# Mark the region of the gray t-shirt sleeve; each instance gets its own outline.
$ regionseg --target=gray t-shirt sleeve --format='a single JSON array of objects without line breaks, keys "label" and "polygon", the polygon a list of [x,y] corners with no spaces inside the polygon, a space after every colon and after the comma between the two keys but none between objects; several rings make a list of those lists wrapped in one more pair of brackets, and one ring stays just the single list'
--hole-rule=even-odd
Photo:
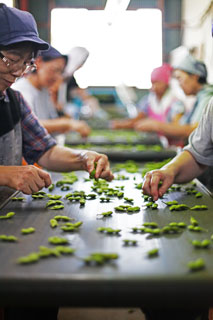
[{"label": "gray t-shirt sleeve", "polygon": [[191,153],[198,163],[209,166],[213,166],[213,98],[211,98],[207,107],[204,112],[201,120],[198,126],[191,134],[189,138],[189,143],[183,150],[189,151]]}]

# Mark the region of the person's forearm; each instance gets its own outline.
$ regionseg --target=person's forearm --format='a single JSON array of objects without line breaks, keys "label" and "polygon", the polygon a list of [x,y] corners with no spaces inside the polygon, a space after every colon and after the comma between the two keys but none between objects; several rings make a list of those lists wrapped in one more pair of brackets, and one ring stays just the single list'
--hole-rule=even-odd
[{"label": "person's forearm", "polygon": [[189,136],[194,129],[195,129],[197,125],[189,125],[191,124],[182,125],[175,123],[163,123],[159,122],[158,127],[158,131],[164,135],[171,137],[185,138],[189,137]]},{"label": "person's forearm", "polygon": [[39,159],[38,164],[47,169],[51,171],[65,171],[65,172],[69,171],[82,170],[84,169],[82,163],[82,156],[84,152],[84,150],[76,150],[63,147],[59,146],[54,146],[49,150]]},{"label": "person's forearm", "polygon": [[[128,129],[132,129],[138,121],[144,119],[146,117],[145,113],[141,112],[134,118],[130,118],[125,120],[123,120],[123,128]],[[122,121],[121,119],[121,123],[122,125]],[[122,129],[122,126],[121,127]]]},{"label": "person's forearm", "polygon": [[59,118],[55,118],[57,119],[40,120],[39,120],[40,122],[51,135],[51,133],[60,132],[64,132],[64,129],[62,123],[61,123]]},{"label": "person's forearm", "polygon": [[191,153],[187,151],[183,151],[170,162],[161,169],[166,169],[172,171],[174,174],[175,178],[174,183],[185,183],[190,181],[201,174],[205,169],[206,167],[196,162],[195,158],[191,155]]},{"label": "person's forearm", "polygon": [[9,182],[8,183],[11,174],[10,169],[10,167],[6,166],[0,166],[0,185],[3,186],[8,186]]}]

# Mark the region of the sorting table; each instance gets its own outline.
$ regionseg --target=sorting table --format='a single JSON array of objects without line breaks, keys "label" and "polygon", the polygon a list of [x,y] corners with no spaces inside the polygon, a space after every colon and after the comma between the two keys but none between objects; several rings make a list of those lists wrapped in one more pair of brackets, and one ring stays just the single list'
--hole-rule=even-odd
[{"label": "sorting table", "polygon": [[74,132],[66,134],[65,143],[69,145],[76,145],[83,144],[87,143],[97,145],[107,145],[112,144],[110,145],[123,144],[134,144],[157,145],[161,145],[161,140],[158,135],[154,133],[150,133],[136,132],[132,130],[114,130],[107,129],[103,130],[92,130],[91,135],[86,138],[81,138],[79,134]]},{"label": "sorting table", "polygon": [[[140,206],[140,212],[132,214],[115,212],[114,207],[125,203],[124,199],[113,197],[109,203],[101,203],[99,194],[95,200],[87,200],[84,207],[80,207],[79,203],[73,203],[64,198],[67,193],[76,190],[83,190],[87,193],[91,193],[92,182],[83,180],[89,176],[87,172],[77,172],[79,180],[70,186],[70,191],[63,191],[59,188],[55,188],[50,194],[61,194],[65,205],[64,209],[56,211],[44,208],[48,199],[34,200],[28,195],[23,202],[9,201],[1,211],[1,216],[10,211],[15,211],[15,216],[7,220],[0,220],[0,234],[14,235],[19,239],[17,243],[0,242],[0,300],[2,306],[77,306],[144,307],[182,307],[191,305],[192,308],[211,305],[213,301],[213,244],[207,249],[194,249],[190,241],[196,239],[200,240],[209,238],[213,232],[213,216],[212,211],[213,201],[204,187],[197,181],[196,190],[203,192],[203,197],[198,199],[182,190],[168,193],[164,198],[158,201],[158,210],[147,209],[140,190],[135,188],[135,184],[142,182],[141,173],[129,174],[121,171],[114,176],[124,174],[128,180],[115,180],[109,184],[113,187],[125,185],[124,191],[125,197],[134,198],[134,206]],[[48,243],[48,237],[55,235],[66,237],[69,241],[69,245],[77,250],[73,256],[50,257],[28,265],[17,264],[18,257],[27,255],[32,252],[37,251],[40,245],[54,247]],[[205,232],[193,233],[186,229],[181,233],[170,235],[151,236],[147,234],[131,232],[133,227],[140,226],[145,222],[156,221],[161,229],[167,223],[184,221],[189,225],[191,216],[197,219],[201,227],[205,228]],[[49,220],[59,214],[66,215],[84,223],[77,232],[64,232],[58,227],[54,229],[50,228]],[[94,252],[117,253],[120,258],[103,266],[91,265],[86,265],[82,259]],[[164,202],[175,199],[190,206],[197,204],[209,205],[207,211],[189,211],[171,212]],[[190,272],[187,266],[188,260],[194,260],[201,257],[206,261],[206,268],[196,272]],[[102,226],[122,229],[119,235],[108,235],[98,232],[97,228]],[[148,259],[147,252],[154,248],[159,248],[159,256]],[[28,235],[22,235],[20,230],[28,227],[35,227],[36,232]],[[124,246],[123,239],[137,239],[137,246]],[[110,210],[114,211],[111,217],[101,219],[99,214]],[[61,179],[61,174],[52,172],[52,178],[54,182]]]}]

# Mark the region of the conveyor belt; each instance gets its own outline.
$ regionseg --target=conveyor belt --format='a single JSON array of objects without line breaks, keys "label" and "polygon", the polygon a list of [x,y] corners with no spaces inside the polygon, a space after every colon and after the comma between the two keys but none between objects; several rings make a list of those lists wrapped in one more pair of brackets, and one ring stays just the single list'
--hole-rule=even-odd
[{"label": "conveyor belt", "polygon": [[[16,214],[11,220],[0,220],[0,234],[15,235],[20,239],[17,243],[6,243],[0,242],[0,297],[2,305],[22,305],[111,306],[142,306],[155,307],[159,306],[182,307],[191,305],[192,308],[211,305],[213,295],[213,244],[207,249],[194,249],[191,243],[193,239],[209,239],[213,232],[213,200],[198,183],[196,189],[204,193],[202,198],[198,199],[193,195],[187,195],[185,191],[177,191],[166,194],[163,200],[158,201],[159,209],[155,210],[146,207],[141,195],[141,190],[135,188],[135,184],[142,182],[141,173],[128,174],[122,171],[114,175],[118,178],[124,175],[129,180],[115,180],[110,184],[113,188],[124,185],[124,192],[127,197],[134,198],[134,205],[141,208],[140,212],[133,214],[115,212],[114,207],[126,201],[113,197],[109,203],[101,203],[99,197],[94,200],[87,200],[85,207],[80,207],[78,203],[71,203],[67,200],[63,199],[65,206],[64,210],[54,211],[45,208],[46,199],[32,201],[31,196],[27,196],[24,202],[9,202],[1,211],[1,215],[13,210]],[[76,254],[72,257],[65,256],[58,258],[52,257],[27,266],[16,264],[17,258],[37,250],[40,245],[51,247],[48,243],[48,237],[54,235],[66,237],[69,241],[70,246],[76,248]],[[150,237],[148,234],[132,233],[132,227],[140,226],[145,222],[156,221],[160,228],[171,222],[185,222],[189,225],[191,215],[198,220],[200,226],[207,231],[198,233],[185,230],[179,234]],[[65,233],[58,227],[54,230],[50,226],[48,221],[57,214],[62,214],[83,222],[79,232]],[[119,259],[104,266],[89,266],[85,265],[82,258],[93,252],[118,253]],[[205,204],[210,208],[206,211],[184,211],[171,213],[169,209],[162,201],[175,200],[191,207],[196,204]],[[91,192],[92,182],[83,180],[89,176],[83,172],[78,172],[79,181],[71,185],[71,189],[65,192],[57,188],[51,193],[64,195],[74,190],[83,190],[87,193]],[[198,272],[189,272],[187,262],[202,257],[206,263],[206,268]],[[102,226],[122,229],[119,236],[107,235],[97,232],[97,228]],[[21,235],[20,230],[28,227],[36,227],[36,233],[28,235]],[[123,246],[123,239],[134,239],[138,241],[137,246],[127,247]],[[147,257],[147,251],[157,247],[159,251],[159,256],[151,259]],[[112,217],[100,219],[99,213],[113,210]],[[61,179],[61,174],[52,174],[53,182]]]},{"label": "conveyor belt", "polygon": [[[140,145],[135,146],[133,145],[130,150],[126,148],[122,149],[122,146],[117,147],[115,146],[98,146],[92,145],[88,147],[85,148],[100,153],[106,154],[111,161],[124,161],[128,160],[143,161],[160,161],[166,159],[175,157],[177,153],[177,149],[175,147],[156,150],[155,149],[156,146],[147,146],[145,150],[138,151],[136,146],[140,147]],[[77,146],[70,146],[75,149],[77,147],[81,149],[84,148],[81,144]]]},{"label": "conveyor belt", "polygon": [[160,139],[158,135],[153,133],[137,133],[133,131],[127,131],[122,130],[121,132],[118,130],[107,130],[109,131],[103,130],[94,130],[90,136],[86,138],[81,138],[78,134],[74,133],[72,133],[66,134],[65,143],[65,144],[70,145],[88,144],[101,145],[107,145],[112,144],[110,145],[123,144],[130,144],[128,143],[137,144],[153,145],[157,144],[160,145],[161,143]]}]

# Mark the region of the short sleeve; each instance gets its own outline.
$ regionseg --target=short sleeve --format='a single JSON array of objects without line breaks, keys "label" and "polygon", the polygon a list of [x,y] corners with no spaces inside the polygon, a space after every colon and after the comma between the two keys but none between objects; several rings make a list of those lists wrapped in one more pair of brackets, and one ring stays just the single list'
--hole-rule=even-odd
[{"label": "short sleeve", "polygon": [[189,151],[191,153],[198,163],[209,166],[213,166],[213,132],[212,128],[213,124],[213,98],[212,98],[209,103],[203,114],[202,118],[198,126],[191,134],[189,138],[189,143],[183,150]]}]

